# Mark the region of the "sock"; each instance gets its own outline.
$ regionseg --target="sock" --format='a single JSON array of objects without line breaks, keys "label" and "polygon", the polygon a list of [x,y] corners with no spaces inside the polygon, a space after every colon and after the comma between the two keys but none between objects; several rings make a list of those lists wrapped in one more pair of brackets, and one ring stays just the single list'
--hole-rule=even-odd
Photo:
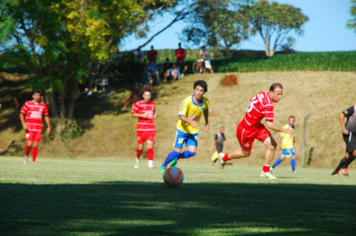
[{"label": "sock", "polygon": [[139,158],[140,158],[142,151],[142,149],[141,151],[138,147],[136,150],[136,157]]},{"label": "sock", "polygon": [[343,174],[348,175],[348,168],[344,168],[343,169],[342,168]]},{"label": "sock", "polygon": [[148,167],[153,167],[153,160],[148,160]]},{"label": "sock", "polygon": [[38,152],[38,147],[33,147],[32,154],[32,161],[35,162]]},{"label": "sock", "polygon": [[31,146],[26,145],[25,148],[25,156],[28,157],[29,153],[31,150]]},{"label": "sock", "polygon": [[283,161],[282,158],[278,158],[275,162],[272,167],[274,168],[278,165]]},{"label": "sock", "polygon": [[231,160],[228,156],[228,153],[226,153],[222,159],[224,162]]},{"label": "sock", "polygon": [[153,148],[149,148],[148,150],[147,148],[147,157],[150,162],[150,160],[153,161],[153,159],[154,153]]},{"label": "sock", "polygon": [[347,160],[345,156],[340,162],[338,166],[336,168],[332,173],[332,175],[338,174],[338,173],[343,165],[347,164],[348,158]]},{"label": "sock", "polygon": [[195,152],[191,152],[188,150],[185,151],[178,156],[178,159],[185,158],[189,158],[196,155],[196,153]]},{"label": "sock", "polygon": [[[348,165],[345,163],[342,167],[341,165],[341,169],[348,168]],[[344,158],[346,159],[346,155]]]},{"label": "sock", "polygon": [[264,164],[263,167],[263,172],[267,173],[268,172],[270,171],[270,165]]},{"label": "sock", "polygon": [[346,173],[345,169],[347,169],[342,167],[341,169],[344,175]]},{"label": "sock", "polygon": [[161,167],[166,167],[171,161],[179,159],[178,158],[178,157],[181,153],[174,150],[168,154],[164,162]]},{"label": "sock", "polygon": [[293,171],[295,170],[296,163],[296,159],[291,159],[290,163]]}]

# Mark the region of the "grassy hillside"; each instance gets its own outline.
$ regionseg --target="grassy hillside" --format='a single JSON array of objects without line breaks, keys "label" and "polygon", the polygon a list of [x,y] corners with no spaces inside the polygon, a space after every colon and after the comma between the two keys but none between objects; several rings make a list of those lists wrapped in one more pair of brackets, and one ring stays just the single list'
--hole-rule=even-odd
[{"label": "grassy hillside", "polygon": [[[162,161],[172,149],[178,110],[181,100],[193,92],[193,82],[198,79],[206,79],[209,87],[206,96],[210,101],[210,132],[207,134],[200,132],[198,153],[194,160],[208,162],[213,148],[213,138],[220,125],[226,125],[226,137],[230,143],[230,147],[225,147],[225,151],[229,151],[239,147],[235,134],[236,125],[242,119],[250,98],[261,90],[267,90],[273,82],[281,82],[284,86],[284,94],[282,99],[275,109],[275,122],[280,125],[286,124],[288,115],[296,115],[297,142],[300,146],[302,140],[303,118],[310,112],[311,116],[308,122],[308,133],[307,148],[315,147],[311,166],[332,167],[339,161],[343,154],[345,148],[341,135],[338,116],[341,111],[354,104],[354,83],[356,74],[351,72],[258,72],[254,73],[237,73],[239,85],[229,88],[221,86],[220,81],[225,74],[213,74],[188,76],[178,82],[157,87],[155,91],[155,100],[157,104],[158,116],[155,122],[157,131],[155,147],[155,155],[157,160]],[[128,92],[123,90],[111,98],[101,100],[94,98],[86,100],[76,105],[84,112],[85,107],[92,109],[92,119],[82,119],[78,121],[85,129],[84,135],[74,140],[68,148],[58,140],[51,140],[45,139],[40,148],[39,157],[94,157],[133,158],[135,154],[136,143],[135,132],[136,119],[131,118],[129,110],[116,115],[112,112],[118,109]],[[1,128],[0,148],[6,147],[12,140],[16,141],[15,146],[9,150],[8,155],[21,154],[24,141],[24,132],[20,126],[16,116],[9,116],[10,110],[1,110],[0,122]],[[236,164],[261,164],[263,161],[264,145],[256,141],[251,158],[236,162]],[[301,149],[297,153],[300,164]],[[11,117],[10,121],[5,120],[5,117]],[[272,134],[277,138],[277,133]],[[200,122],[202,128],[204,122]],[[281,153],[277,151],[277,156]]]}]

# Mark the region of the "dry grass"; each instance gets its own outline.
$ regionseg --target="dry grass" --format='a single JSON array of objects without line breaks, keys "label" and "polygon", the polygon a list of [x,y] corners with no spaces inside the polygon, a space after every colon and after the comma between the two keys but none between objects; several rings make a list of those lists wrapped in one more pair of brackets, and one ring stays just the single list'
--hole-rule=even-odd
[{"label": "dry grass", "polygon": [[[313,160],[310,165],[329,167],[335,165],[341,158],[345,149],[341,134],[338,118],[339,113],[355,103],[353,85],[356,77],[356,73],[346,72],[259,72],[255,73],[236,73],[240,85],[233,87],[224,87],[219,84],[225,74],[191,75],[176,83],[160,86],[157,90],[157,96],[155,100],[157,104],[158,116],[155,121],[157,133],[155,147],[155,155],[159,162],[172,150],[178,109],[181,101],[193,92],[193,82],[201,78],[208,82],[208,91],[205,96],[210,99],[210,133],[200,132],[198,153],[194,160],[208,162],[212,151],[213,139],[215,133],[221,125],[226,125],[226,135],[231,147],[225,147],[225,151],[230,151],[239,147],[235,135],[236,125],[242,118],[247,108],[249,99],[258,92],[268,89],[273,82],[281,82],[284,86],[284,94],[282,99],[275,109],[275,122],[280,125],[285,124],[289,115],[296,115],[297,144],[301,147],[303,124],[303,118],[310,112],[311,116],[308,122],[308,131],[307,150],[314,146]],[[88,129],[82,136],[71,143],[70,151],[60,143],[49,143],[52,145],[42,145],[40,149],[40,156],[65,157],[69,155],[73,157],[92,157],[133,158],[135,154],[136,142],[135,134],[136,119],[131,118],[129,112],[118,115],[97,115],[91,121],[92,128]],[[265,147],[260,142],[256,141],[250,158],[236,162],[236,164],[262,164]],[[23,142],[23,132],[14,132],[13,128],[2,130],[0,143],[2,147],[13,139],[19,143]],[[301,149],[297,152],[300,165]],[[201,120],[201,129],[205,121]],[[273,132],[273,136],[277,138],[277,133]],[[280,154],[280,150],[276,155]]]}]

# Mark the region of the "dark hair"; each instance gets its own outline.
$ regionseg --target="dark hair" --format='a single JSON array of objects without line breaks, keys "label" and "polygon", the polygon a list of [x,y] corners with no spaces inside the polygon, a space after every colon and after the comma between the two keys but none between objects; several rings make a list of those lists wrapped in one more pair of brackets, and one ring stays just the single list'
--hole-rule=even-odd
[{"label": "dark hair", "polygon": [[288,120],[292,118],[295,119],[295,116],[291,116],[293,115],[289,116]]},{"label": "dark hair", "polygon": [[152,91],[148,89],[145,89],[143,93],[146,92],[150,92],[152,96]]},{"label": "dark hair", "polygon": [[35,93],[40,93],[42,96],[42,91],[39,89],[34,89],[32,93],[33,96]]},{"label": "dark hair", "polygon": [[167,60],[165,61],[169,60],[168,56],[165,60]]},{"label": "dark hair", "polygon": [[204,92],[207,92],[208,91],[208,87],[206,82],[203,80],[198,80],[194,82],[194,89],[198,86],[202,86],[200,87],[204,88]]},{"label": "dark hair", "polygon": [[270,86],[270,90],[268,91],[273,91],[277,88],[283,89],[283,86],[279,83],[274,83]]}]

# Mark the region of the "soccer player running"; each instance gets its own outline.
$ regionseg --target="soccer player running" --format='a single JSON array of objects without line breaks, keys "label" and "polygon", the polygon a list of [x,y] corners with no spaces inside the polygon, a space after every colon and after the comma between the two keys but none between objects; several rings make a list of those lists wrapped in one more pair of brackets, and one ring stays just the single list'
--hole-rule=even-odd
[{"label": "soccer player running", "polygon": [[49,136],[51,128],[48,109],[46,104],[43,102],[41,102],[41,90],[35,89],[32,96],[33,100],[31,101],[27,101],[23,106],[20,113],[20,118],[23,128],[26,132],[26,136],[25,157],[22,163],[27,164],[28,156],[32,148],[32,163],[35,163],[38,152],[38,146],[41,140],[43,117],[44,116],[45,121],[47,125],[47,130],[46,132]]},{"label": "soccer player running", "polygon": [[[207,92],[208,88],[206,82],[203,80],[199,80],[194,82],[194,94],[185,98],[182,102],[179,111],[178,115],[179,119],[176,126],[177,130],[174,146],[174,150],[168,154],[164,162],[160,168],[161,173],[168,167],[175,166],[178,160],[182,158],[189,158],[196,155],[199,127],[199,122],[203,114],[204,115],[205,121],[205,132],[207,133],[209,130],[208,118],[209,114],[208,106],[210,101],[205,97],[202,96]],[[184,143],[187,147],[187,150],[181,153]]]},{"label": "soccer player running", "polygon": [[[296,158],[295,149],[297,149],[297,146],[295,140],[295,133],[292,134],[284,133],[286,132],[281,132],[278,138],[277,143],[277,149],[282,140],[282,154],[280,158],[278,158],[270,169],[270,172],[273,173],[275,172],[275,168],[283,161],[287,158],[291,158],[290,162],[292,169],[292,173],[296,174],[299,173],[295,170],[296,164]],[[288,119],[288,123],[282,128],[292,130],[295,132],[295,126],[294,128],[295,120],[296,120],[294,116],[290,116]]]},{"label": "soccer player running", "polygon": [[144,100],[140,100],[136,102],[132,110],[131,115],[133,117],[138,118],[138,122],[136,128],[137,134],[137,138],[138,146],[136,152],[136,162],[134,168],[139,168],[140,161],[140,157],[142,152],[144,142],[146,141],[147,145],[148,168],[153,169],[154,167],[153,163],[154,155],[153,145],[155,137],[156,132],[155,131],[155,127],[153,119],[156,118],[157,115],[154,101],[151,101],[152,94],[150,90],[145,90],[142,96]]},{"label": "soccer player running", "polygon": [[283,86],[277,82],[271,85],[269,92],[262,91],[253,97],[251,99],[245,116],[237,127],[236,135],[242,149],[243,150],[236,150],[230,153],[225,154],[221,153],[219,159],[219,163],[222,169],[229,160],[240,158],[249,157],[250,155],[254,140],[258,139],[266,145],[267,149],[265,153],[265,162],[262,170],[260,174],[261,177],[265,177],[271,179],[275,179],[277,178],[270,173],[270,165],[273,159],[277,144],[269,132],[261,122],[262,119],[265,118],[267,128],[277,131],[293,134],[292,130],[280,127],[273,123],[274,117],[273,109],[275,104],[279,102],[283,94]]},{"label": "soccer player running", "polygon": [[[332,172],[332,176],[338,176],[338,174],[341,168],[347,169],[349,164],[356,158],[356,105],[355,105],[340,113],[339,117],[343,135],[343,138],[346,144],[346,154],[345,156],[340,162],[336,169]],[[346,172],[344,176],[348,176],[348,172]],[[345,118],[346,120],[347,118],[346,123],[345,122]]]}]

